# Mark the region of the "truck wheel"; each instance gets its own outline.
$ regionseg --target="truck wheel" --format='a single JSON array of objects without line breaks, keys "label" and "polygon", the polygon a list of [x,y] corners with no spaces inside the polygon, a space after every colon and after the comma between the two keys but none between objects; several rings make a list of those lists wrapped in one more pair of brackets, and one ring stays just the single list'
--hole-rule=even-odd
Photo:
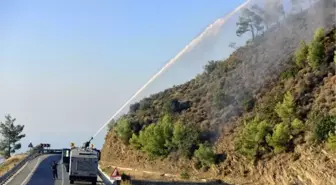
[{"label": "truck wheel", "polygon": [[74,180],[70,180],[70,184],[74,184]]},{"label": "truck wheel", "polygon": [[96,185],[97,181],[93,181],[92,184],[92,185]]}]

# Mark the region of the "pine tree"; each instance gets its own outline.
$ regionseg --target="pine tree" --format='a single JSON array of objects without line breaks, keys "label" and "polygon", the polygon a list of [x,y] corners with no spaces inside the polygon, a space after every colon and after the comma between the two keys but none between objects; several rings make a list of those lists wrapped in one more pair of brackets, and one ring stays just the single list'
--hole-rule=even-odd
[{"label": "pine tree", "polygon": [[285,95],[282,103],[279,102],[276,106],[275,108],[275,112],[276,112],[283,122],[289,123],[293,120],[295,116],[294,113],[295,105],[294,98],[290,92],[287,92]]},{"label": "pine tree", "polygon": [[202,166],[208,166],[208,167],[214,164],[215,162],[216,156],[214,152],[210,146],[202,144],[200,144],[198,149],[195,151],[195,155],[196,159],[197,159],[201,162]]},{"label": "pine tree", "polygon": [[21,143],[18,143],[21,139],[25,137],[25,134],[21,134],[24,128],[24,125],[14,125],[14,123],[16,120],[16,118],[12,118],[11,115],[6,115],[5,118],[6,119],[4,123],[2,121],[0,124],[0,134],[1,132],[3,138],[0,142],[0,150],[2,154],[5,158],[9,158],[11,155],[11,153],[15,153],[15,151],[21,148]]},{"label": "pine tree", "polygon": [[258,15],[254,12],[246,8],[242,10],[242,13],[240,17],[239,16],[239,20],[237,23],[238,28],[236,32],[237,36],[241,36],[247,32],[251,32],[252,36],[252,39],[254,39],[258,32],[264,29],[263,25],[262,24],[263,18]]},{"label": "pine tree", "polygon": [[286,123],[281,123],[279,124],[278,124],[274,127],[272,135],[269,134],[266,138],[268,144],[274,148],[274,152],[277,153],[279,153],[287,150],[289,142],[290,142],[290,132],[289,125]]},{"label": "pine tree", "polygon": [[269,29],[270,26],[272,22],[271,21],[269,14],[266,10],[255,4],[250,8],[262,19],[262,21],[263,23],[266,28],[266,30]]},{"label": "pine tree", "polygon": [[199,131],[193,127],[189,127],[182,124],[178,122],[178,123],[175,124],[174,129],[172,141],[173,143],[178,149],[181,154],[186,157],[191,157],[193,152],[193,150],[199,142]]},{"label": "pine tree", "polygon": [[258,118],[260,117],[256,117],[248,123],[244,123],[246,124],[241,135],[240,136],[236,141],[235,146],[236,150],[243,155],[247,156],[248,158],[253,160],[256,159],[262,155],[262,154],[265,150],[264,146],[266,142],[266,137],[272,128],[271,127],[270,123],[264,120],[262,121]]},{"label": "pine tree", "polygon": [[255,35],[254,29],[252,25],[252,20],[248,17],[241,17],[243,16],[239,17],[239,21],[237,23],[238,28],[236,32],[237,36],[241,36],[247,32],[251,32],[252,36],[252,39],[254,39]]},{"label": "pine tree", "polygon": [[125,143],[123,144],[128,144],[129,142],[129,140],[132,136],[133,132],[132,130],[130,121],[127,118],[123,117],[119,119],[115,127],[115,131],[120,139]]},{"label": "pine tree", "polygon": [[308,58],[308,64],[314,69],[316,69],[320,64],[321,63],[324,56],[324,44],[323,46],[324,29],[322,28],[320,28],[316,30],[314,37],[309,46],[308,51],[308,55],[307,60]]},{"label": "pine tree", "polygon": [[300,42],[300,47],[295,53],[295,62],[297,66],[302,67],[304,66],[307,58],[308,52],[308,45],[303,41]]}]

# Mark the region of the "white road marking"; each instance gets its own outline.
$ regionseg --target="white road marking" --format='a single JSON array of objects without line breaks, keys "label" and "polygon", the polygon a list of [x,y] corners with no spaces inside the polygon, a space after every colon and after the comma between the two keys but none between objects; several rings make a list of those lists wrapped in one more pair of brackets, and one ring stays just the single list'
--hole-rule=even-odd
[{"label": "white road marking", "polygon": [[25,185],[25,184],[33,173],[34,173],[38,165],[39,165],[40,157],[38,157],[37,163],[35,165],[33,169],[21,184],[21,185]]},{"label": "white road marking", "polygon": [[15,177],[17,175],[27,166],[28,162],[26,162],[13,176],[9,179],[8,179],[4,185],[6,185],[12,181]]},{"label": "white road marking", "polygon": [[64,165],[62,163],[62,185],[64,185],[64,171],[63,173],[64,169]]}]

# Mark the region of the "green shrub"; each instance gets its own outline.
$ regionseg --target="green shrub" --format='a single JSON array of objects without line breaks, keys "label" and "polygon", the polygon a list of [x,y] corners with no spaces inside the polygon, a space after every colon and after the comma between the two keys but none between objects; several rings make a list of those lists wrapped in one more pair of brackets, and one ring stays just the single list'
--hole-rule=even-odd
[{"label": "green shrub", "polygon": [[178,113],[186,109],[190,108],[190,106],[191,106],[189,101],[183,102],[178,101],[180,100],[173,98],[175,99],[171,99],[165,103],[163,109],[164,107],[164,112],[168,113],[169,114]]},{"label": "green shrub", "polygon": [[141,149],[142,145],[139,139],[139,136],[134,133],[133,134],[131,138],[130,138],[129,142],[133,148],[134,147],[136,149]]},{"label": "green shrub", "polygon": [[210,146],[202,144],[200,144],[198,149],[195,152],[195,158],[201,162],[202,166],[210,166],[215,163],[216,156],[214,152]]},{"label": "green shrub", "polygon": [[181,178],[184,179],[189,179],[190,177],[188,173],[186,172],[182,172],[180,175]]},{"label": "green shrub", "polygon": [[323,40],[325,36],[325,32],[324,28],[319,28],[317,29],[316,30],[314,34],[313,39],[314,40],[319,41],[323,41]]},{"label": "green shrub", "polygon": [[173,113],[179,112],[179,108],[180,104],[178,100],[176,99],[172,99],[168,101],[164,104],[164,111],[170,114]]},{"label": "green shrub", "polygon": [[123,117],[118,120],[116,125],[115,128],[115,132],[116,132],[118,137],[125,143],[123,144],[128,144],[129,142],[129,140],[132,136],[133,132],[132,130],[130,121],[127,118]]},{"label": "green shrub", "polygon": [[295,55],[295,62],[297,66],[302,67],[304,66],[304,62],[306,61],[308,53],[308,47],[304,41],[301,41],[299,49],[296,50]]},{"label": "green shrub", "polygon": [[213,61],[209,61],[207,65],[204,66],[205,72],[208,74],[212,73],[218,66],[219,62],[220,61],[215,61],[211,60]]},{"label": "green shrub", "polygon": [[268,145],[269,145],[273,147],[275,153],[279,153],[287,150],[290,139],[290,130],[288,124],[284,123],[280,123],[275,126],[273,130],[273,134],[271,135],[267,135],[267,140],[266,138]]},{"label": "green shrub", "polygon": [[331,134],[330,132],[326,145],[329,150],[336,151],[336,137],[335,133]]},{"label": "green shrub", "polygon": [[308,60],[308,64],[314,69],[315,69],[320,65],[321,61],[323,58],[324,52],[323,43],[313,41],[310,45],[309,48]]},{"label": "green shrub", "polygon": [[283,97],[282,93],[277,91],[275,92],[277,93],[272,92],[269,94],[264,96],[261,100],[262,101],[258,103],[256,107],[256,112],[258,112],[259,117],[264,120],[276,120],[278,117],[277,113],[274,111],[274,107],[280,102],[278,101],[282,101]]},{"label": "green shrub", "polygon": [[325,117],[319,116],[321,117],[316,117],[318,118],[314,120],[316,125],[315,124],[314,131],[314,135],[317,142],[321,142],[327,139],[330,132],[334,132],[335,131],[336,121],[336,117],[334,116],[323,116]]},{"label": "green shrub", "polygon": [[285,95],[282,103],[280,102],[276,105],[275,110],[275,111],[281,119],[282,121],[287,122],[288,122],[294,118],[295,105],[293,96],[292,95],[290,92],[287,92]]},{"label": "green shrub", "polygon": [[157,124],[152,124],[149,126],[140,131],[139,135],[133,134],[131,139],[130,140],[131,145],[135,148],[137,149],[141,149],[151,155],[155,156],[159,156],[168,154],[172,148],[172,144],[173,130],[172,118],[171,117],[166,115],[162,119],[161,118]]},{"label": "green shrub", "polygon": [[150,98],[146,98],[142,100],[138,103],[140,104],[139,109],[141,110],[145,110],[150,108],[151,104],[151,99]]},{"label": "green shrub", "polygon": [[152,156],[156,156],[167,155],[169,152],[167,148],[165,146],[165,139],[160,135],[163,135],[163,130],[162,130],[154,124],[153,124],[149,126],[142,131],[140,131],[139,139],[142,146],[142,150],[146,152]]},{"label": "green shrub", "polygon": [[195,148],[199,143],[199,138],[200,134],[198,130],[194,127],[186,126],[178,122],[174,126],[174,128],[172,142],[178,149],[185,157],[191,157],[193,153]]},{"label": "green shrub", "polygon": [[199,130],[194,127],[188,126],[178,122],[175,124],[173,124],[173,118],[167,115],[159,120],[157,124],[152,124],[140,131],[139,135],[133,134],[131,139],[129,141],[132,146],[136,149],[140,149],[152,156],[163,156],[169,154],[173,150],[177,150],[186,157],[191,157],[195,149],[200,141],[200,134]]},{"label": "green shrub", "polygon": [[165,142],[164,146],[170,151],[173,147],[172,139],[173,135],[174,128],[173,123],[173,119],[169,115],[165,115],[160,121],[157,126],[162,133],[161,138],[162,136],[165,141]]},{"label": "green shrub", "polygon": [[235,147],[238,152],[252,160],[257,159],[267,150],[266,142],[266,138],[267,134],[271,131],[271,127],[269,123],[266,121],[260,121],[258,117],[256,117],[249,123],[244,127],[242,132],[238,138],[235,143]]},{"label": "green shrub", "polygon": [[142,150],[146,152],[152,156],[160,156],[167,155],[170,151],[172,147],[171,145],[172,145],[171,139],[173,134],[173,127],[170,116],[166,116],[160,120],[157,124],[152,124],[145,128],[144,130],[140,131],[139,137],[134,137],[134,139],[132,139],[132,142],[135,147],[140,146]]},{"label": "green shrub", "polygon": [[324,46],[322,40],[323,42],[324,33],[324,29],[321,28],[316,31],[313,39],[308,48],[308,64],[314,69],[316,69],[320,64],[324,56]]},{"label": "green shrub", "polygon": [[140,107],[140,103],[136,102],[138,103],[131,104],[130,107],[130,111],[131,113],[135,113]]},{"label": "green shrub", "polygon": [[296,68],[293,67],[289,68],[289,69],[282,72],[281,72],[280,76],[281,80],[285,80],[295,76],[298,70]]},{"label": "green shrub", "polygon": [[291,131],[292,135],[297,135],[304,131],[305,127],[305,126],[302,121],[296,118],[291,122]]}]

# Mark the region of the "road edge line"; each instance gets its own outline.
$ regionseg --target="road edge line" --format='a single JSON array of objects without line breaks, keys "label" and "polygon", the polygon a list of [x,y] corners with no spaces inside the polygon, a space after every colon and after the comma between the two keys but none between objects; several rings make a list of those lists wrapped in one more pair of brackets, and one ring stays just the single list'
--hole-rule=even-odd
[{"label": "road edge line", "polygon": [[22,185],[26,184],[26,182],[36,170],[36,169],[40,162],[40,158],[42,157],[38,157],[37,162],[34,167],[33,169],[27,176],[21,184]]},{"label": "road edge line", "polygon": [[62,169],[62,185],[64,185],[64,165],[62,163],[61,167]]},{"label": "road edge line", "polygon": [[18,171],[7,180],[4,184],[5,185],[6,185],[12,181],[27,165],[28,164],[28,160]]}]

